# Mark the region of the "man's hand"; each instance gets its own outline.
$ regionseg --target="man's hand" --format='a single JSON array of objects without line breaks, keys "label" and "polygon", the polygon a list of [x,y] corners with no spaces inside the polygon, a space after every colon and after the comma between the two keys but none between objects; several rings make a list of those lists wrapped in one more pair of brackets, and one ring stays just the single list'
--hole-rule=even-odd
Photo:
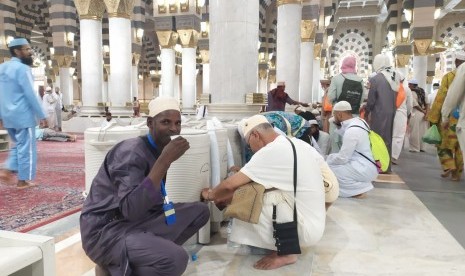
[{"label": "man's hand", "polygon": [[300,103],[301,105],[305,107],[309,107],[309,104],[307,103]]},{"label": "man's hand", "polygon": [[160,158],[169,164],[170,164],[175,161],[183,155],[190,147],[188,141],[184,138],[180,136],[178,136],[178,137],[170,141],[164,148],[160,156]]}]

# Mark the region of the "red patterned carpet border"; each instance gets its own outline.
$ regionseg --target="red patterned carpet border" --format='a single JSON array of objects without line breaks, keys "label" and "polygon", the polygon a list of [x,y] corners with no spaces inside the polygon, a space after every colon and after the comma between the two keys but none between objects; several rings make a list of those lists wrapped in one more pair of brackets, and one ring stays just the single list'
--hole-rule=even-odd
[{"label": "red patterned carpet border", "polygon": [[[74,143],[68,142],[38,142],[38,153],[37,176],[33,182],[37,185],[24,189],[19,189],[14,186],[10,186],[0,182],[0,229],[4,230],[26,232],[49,223],[66,216],[79,211],[84,200],[82,193],[85,188],[84,161],[84,141],[81,139]],[[0,152],[0,163],[3,164],[7,157],[8,152]]]}]

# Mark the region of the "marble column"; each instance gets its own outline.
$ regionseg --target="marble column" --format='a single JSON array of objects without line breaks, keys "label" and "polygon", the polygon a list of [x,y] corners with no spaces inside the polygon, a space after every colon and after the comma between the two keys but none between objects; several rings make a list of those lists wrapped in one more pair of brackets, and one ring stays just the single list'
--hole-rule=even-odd
[{"label": "marble column", "polygon": [[102,97],[103,73],[102,66],[103,68],[102,39],[102,25],[101,18],[92,19],[81,16],[80,19],[80,32],[81,44],[86,46],[80,48],[81,62],[82,90],[82,104],[81,113],[99,113],[97,106],[98,103],[103,101]]},{"label": "marble column", "polygon": [[[68,106],[73,104],[73,91],[72,78],[70,72],[71,63],[72,63],[74,59],[73,56],[63,55],[55,55],[54,57],[59,67],[60,85],[60,90],[62,94],[62,101],[64,106]],[[74,73],[74,68],[73,71]]]},{"label": "marble column", "polygon": [[244,105],[245,99],[245,95],[256,91],[258,79],[258,52],[257,48],[259,24],[259,1],[241,0],[219,0],[217,1],[210,1],[210,30],[209,37],[210,63],[211,69],[210,74],[210,87],[212,103],[209,107],[209,113],[212,117],[215,114],[221,115],[223,118],[241,116],[236,114],[253,114],[259,111],[258,107]]},{"label": "marble column", "polygon": [[313,101],[312,97],[313,85],[313,58],[314,42],[316,22],[312,20],[301,20],[301,42],[300,71],[299,94],[299,101],[303,102],[308,103]]},{"label": "marble column", "polygon": [[178,38],[178,33],[171,31],[156,31],[161,48],[162,47],[160,56],[161,60],[161,83],[160,96],[164,96],[175,97],[175,87],[174,89],[175,81],[175,52],[173,48]]},{"label": "marble column", "polygon": [[278,0],[277,3],[277,52],[276,56],[277,60],[276,65],[277,77],[277,81],[285,81],[286,85],[286,91],[292,99],[297,100],[299,96],[300,57],[300,48],[301,38],[300,33],[301,29],[302,7],[300,0]]},{"label": "marble column", "polygon": [[209,50],[200,50],[200,54],[202,59],[202,94],[209,94],[210,92],[210,77]]},{"label": "marble column", "polygon": [[131,107],[126,104],[132,102],[131,96],[132,54],[131,18],[134,2],[133,0],[121,0],[117,1],[111,0],[104,0],[108,12],[109,22],[109,36],[110,58],[109,93],[109,99],[111,103],[112,112],[118,113],[129,114],[133,112]]},{"label": "marble column", "polygon": [[139,84],[138,67],[139,62],[140,58],[140,54],[136,53],[132,53],[132,70],[131,85],[132,83],[131,92],[131,102],[133,98],[133,97],[137,97],[139,100],[139,91],[138,93],[139,88]]},{"label": "marble column", "polygon": [[312,71],[313,75],[312,92],[311,101],[314,102],[321,102],[322,92],[321,86],[320,83],[320,59],[322,44],[318,43],[314,45],[313,54],[313,64]]},{"label": "marble column", "polygon": [[413,74],[414,78],[418,81],[418,86],[426,90],[427,67],[427,56],[414,56],[413,59]]},{"label": "marble column", "polygon": [[73,81],[72,77],[71,70],[73,70],[73,74],[75,70],[68,67],[60,67],[60,90],[62,93],[62,101],[64,106],[68,106],[73,104]]},{"label": "marble column", "polygon": [[196,49],[198,37],[198,31],[191,29],[186,30],[178,30],[179,35],[182,46],[182,86],[181,90],[182,96],[182,106],[183,112],[191,113],[195,112],[196,98]]},{"label": "marble column", "polygon": [[[261,93],[266,94],[267,92],[268,80],[267,75],[268,77],[267,69],[265,68],[259,68],[259,80],[258,89],[258,93]],[[265,66],[267,66],[267,64],[263,64]],[[263,65],[261,64],[260,64],[261,67]]]}]

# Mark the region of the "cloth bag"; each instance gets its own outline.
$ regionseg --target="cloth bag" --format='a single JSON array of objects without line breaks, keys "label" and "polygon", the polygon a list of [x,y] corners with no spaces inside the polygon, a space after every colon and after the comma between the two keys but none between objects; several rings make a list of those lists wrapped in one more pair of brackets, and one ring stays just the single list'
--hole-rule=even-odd
[{"label": "cloth bag", "polygon": [[434,123],[426,132],[424,136],[422,137],[422,141],[429,144],[441,144],[442,139],[437,127]]},{"label": "cloth bag", "polygon": [[276,223],[276,205],[273,206],[272,225],[273,223],[273,235],[276,241],[275,245],[277,248],[277,255],[279,256],[293,254],[301,254],[298,233],[297,216],[296,201],[295,203],[297,180],[297,160],[295,147],[291,140],[287,138],[292,146],[294,157],[293,183],[294,185],[294,202],[293,221],[284,223]]},{"label": "cloth bag", "polygon": [[262,210],[263,204],[263,200],[265,189],[263,185],[253,182],[251,182],[242,186],[235,190],[232,199],[231,204],[227,206],[223,216],[228,217],[236,218],[243,221],[250,223],[257,224]]}]

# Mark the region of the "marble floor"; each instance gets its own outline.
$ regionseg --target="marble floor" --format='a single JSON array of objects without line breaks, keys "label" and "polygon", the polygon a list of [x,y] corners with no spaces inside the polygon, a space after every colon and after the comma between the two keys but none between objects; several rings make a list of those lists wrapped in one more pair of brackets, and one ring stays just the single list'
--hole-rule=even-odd
[{"label": "marble floor", "polygon": [[[366,199],[338,199],[328,211],[325,234],[320,242],[314,247],[304,251],[296,264],[269,272],[264,272],[253,269],[252,265],[260,256],[244,254],[243,249],[227,247],[224,230],[212,238],[212,245],[198,246],[197,261],[190,262],[184,275],[465,275],[465,235],[463,229],[465,225],[465,181],[455,182],[439,178],[440,171],[437,159],[433,152],[412,154],[404,152],[397,165],[393,169],[397,174],[380,177],[375,184],[375,189],[369,192]],[[78,225],[78,214],[69,217],[29,232],[31,233],[56,236],[56,251],[57,275],[64,276],[84,275],[88,276],[95,275],[93,269],[94,265],[84,254],[81,247]]]}]

